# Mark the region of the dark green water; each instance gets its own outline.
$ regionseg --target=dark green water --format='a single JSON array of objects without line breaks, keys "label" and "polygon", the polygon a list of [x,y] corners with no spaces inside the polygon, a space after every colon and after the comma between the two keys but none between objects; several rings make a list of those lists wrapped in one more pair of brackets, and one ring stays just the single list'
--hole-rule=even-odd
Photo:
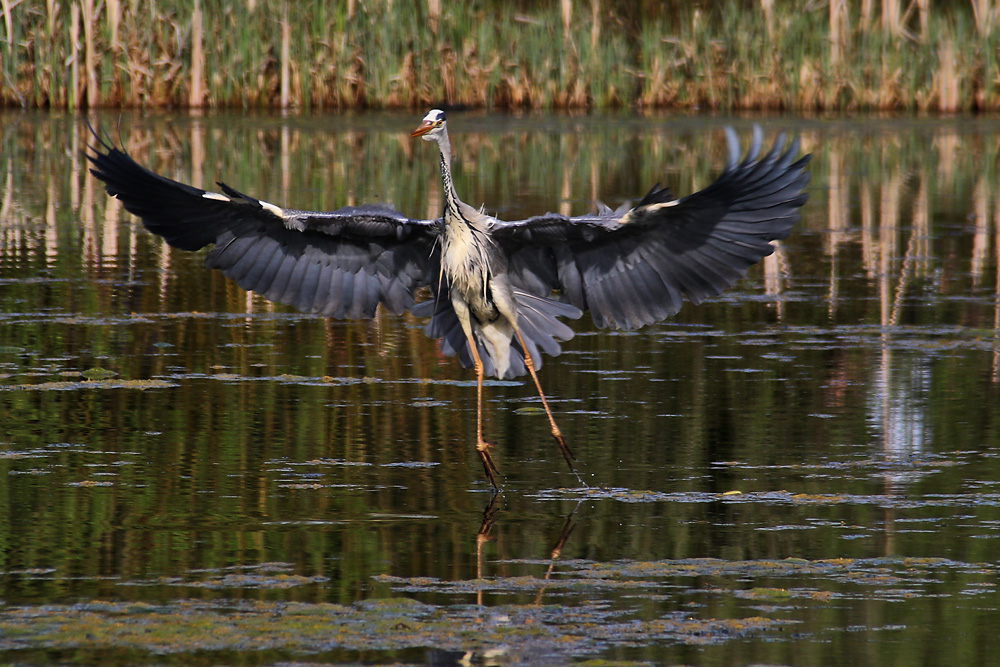
[{"label": "dark green water", "polygon": [[[746,665],[986,665],[997,651],[1000,472],[999,121],[968,119],[760,120],[769,139],[785,128],[815,154],[803,221],[774,257],[723,296],[639,332],[595,332],[586,314],[559,359],[546,359],[541,376],[564,434],[581,461],[579,480],[565,468],[529,381],[489,383],[486,428],[505,482],[495,502],[475,455],[475,377],[439,352],[413,317],[384,315],[373,322],[328,321],[304,316],[248,294],[202,266],[203,256],[169,249],[106,197],[81,158],[87,130],[78,116],[5,114],[0,123],[0,660],[252,664],[286,661],[453,664],[457,658],[438,649],[475,651],[477,664],[559,664],[589,658],[657,664]],[[119,133],[136,159],[173,178],[207,187],[216,179],[271,202],[313,210],[385,200],[411,216],[437,216],[441,199],[434,147],[407,137],[421,114],[304,117],[124,115]],[[450,117],[459,195],[508,219],[553,209],[582,214],[596,198],[615,206],[660,180],[682,195],[707,185],[723,163],[727,122],[749,142],[750,119],[612,116],[454,116]],[[311,643],[284,627],[262,648],[247,629],[230,643],[194,636],[159,644],[70,630],[68,617],[170,624],[197,603],[221,617],[250,604],[305,605],[320,626],[340,627],[330,604],[364,613],[370,601],[402,598],[423,602],[422,613],[474,632],[459,636],[386,637],[418,622],[396,619],[366,645],[332,637]],[[117,137],[119,115],[96,118]]]}]

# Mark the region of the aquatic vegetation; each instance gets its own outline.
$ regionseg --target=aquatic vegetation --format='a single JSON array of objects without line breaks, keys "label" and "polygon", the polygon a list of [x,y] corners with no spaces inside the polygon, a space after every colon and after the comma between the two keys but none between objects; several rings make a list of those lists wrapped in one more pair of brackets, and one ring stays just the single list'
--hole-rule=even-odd
[{"label": "aquatic vegetation", "polygon": [[196,3],[163,0],[153,3],[78,0],[70,3],[5,3],[2,24],[6,34],[0,104],[42,108],[153,107],[399,108],[445,104],[505,108],[611,108],[624,106],[717,109],[918,109],[947,111],[1000,109],[1000,88],[997,84],[998,22],[995,9],[979,8],[979,0],[941,10],[918,2],[902,13],[899,2],[862,4],[860,11],[843,0],[804,5],[790,0],[753,3],[661,3],[601,2],[452,4],[443,12],[440,3],[366,2],[336,4],[272,2],[223,3],[212,0]]},{"label": "aquatic vegetation", "polygon": [[516,655],[524,651],[562,656],[594,654],[610,645],[628,645],[639,640],[675,641],[698,644],[730,641],[790,624],[758,616],[730,619],[661,618],[650,620],[630,620],[600,605],[582,605],[566,609],[556,605],[504,605],[483,609],[467,606],[433,606],[403,597],[343,605],[338,604],[225,600],[215,602],[182,600],[161,604],[97,601],[71,605],[47,605],[43,607],[11,607],[0,609],[0,652],[27,647],[50,650],[110,651],[126,649],[154,655],[187,654],[238,650],[243,653],[278,651],[290,654],[317,653],[335,650],[381,652],[427,647],[440,650],[495,651]]},{"label": "aquatic vegetation", "polygon": [[[983,593],[995,592],[995,567],[936,558],[895,558],[808,560],[791,558],[778,561],[730,561],[719,559],[606,563],[577,560],[558,562],[556,577],[499,577],[462,581],[444,581],[429,577],[375,577],[376,584],[390,587],[397,595],[344,604],[239,598],[254,590],[278,590],[323,583],[315,578],[297,577],[286,563],[194,571],[167,584],[224,591],[227,597],[216,599],[177,599],[157,603],[97,600],[75,604],[9,605],[0,608],[0,652],[28,649],[106,656],[124,650],[140,655],[189,655],[230,651],[287,655],[367,651],[371,657],[409,649],[451,650],[505,657],[513,665],[528,654],[582,658],[637,644],[717,645],[757,635],[769,636],[805,623],[835,600],[916,600],[935,597],[941,581],[961,575],[971,589],[983,584]],[[715,600],[711,608],[649,615],[642,601],[666,597]],[[463,604],[465,596],[486,591],[509,596],[536,592],[534,603],[503,602],[486,606]],[[432,593],[459,598],[457,603],[429,604],[408,596]],[[612,590],[620,601],[610,606],[604,601]],[[122,581],[119,585],[154,585],[158,582]],[[754,582],[796,582],[787,587]]]},{"label": "aquatic vegetation", "polygon": [[176,383],[159,379],[128,380],[120,379],[116,380],[106,379],[85,379],[81,381],[66,381],[8,384],[0,384],[0,391],[26,390],[33,391],[68,391],[84,389],[137,389],[141,390],[167,388],[179,386]]}]

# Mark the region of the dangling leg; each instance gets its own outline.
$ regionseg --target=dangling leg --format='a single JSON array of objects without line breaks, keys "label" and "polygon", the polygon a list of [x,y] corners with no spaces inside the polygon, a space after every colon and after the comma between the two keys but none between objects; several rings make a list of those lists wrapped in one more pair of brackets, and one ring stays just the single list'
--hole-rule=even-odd
[{"label": "dangling leg", "polygon": [[556,440],[565,459],[571,470],[575,470],[573,462],[577,459],[572,453],[564,439],[559,428],[556,423],[540,384],[531,355],[519,329],[515,327],[515,332],[519,343],[524,353],[525,365],[529,372],[533,380],[551,426],[551,431],[553,436]]},{"label": "dangling leg", "polygon": [[477,439],[476,448],[481,458],[485,472],[494,488],[498,488],[494,473],[500,474],[490,455],[489,450],[493,445],[484,441],[482,433],[482,395],[484,375],[484,367],[475,341],[470,331],[466,328],[466,337],[470,352],[472,356],[477,379]]}]

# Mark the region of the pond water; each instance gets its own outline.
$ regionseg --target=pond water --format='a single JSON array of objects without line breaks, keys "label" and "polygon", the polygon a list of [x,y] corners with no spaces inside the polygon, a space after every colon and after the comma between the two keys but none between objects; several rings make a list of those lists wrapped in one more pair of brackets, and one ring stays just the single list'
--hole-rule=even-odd
[{"label": "pond water", "polygon": [[[794,234],[732,290],[659,325],[632,332],[596,331],[586,314],[559,358],[547,358],[539,377],[581,466],[574,476],[557,451],[530,380],[487,383],[485,432],[503,477],[501,494],[493,495],[475,453],[475,376],[441,353],[414,317],[385,314],[370,322],[323,320],[268,303],[203,267],[204,253],[172,251],[108,198],[86,167],[84,117],[4,112],[0,124],[0,662],[211,663],[559,664],[592,659],[612,664],[789,665],[986,665],[997,654],[1000,541],[1000,124],[997,119],[834,118],[451,114],[457,189],[464,200],[511,219],[549,210],[583,214],[597,199],[615,206],[662,182],[681,195],[706,186],[723,164],[727,123],[747,144],[755,121],[770,140],[784,129],[812,153],[810,198]],[[216,179],[268,201],[312,210],[382,200],[415,217],[437,217],[442,200],[434,146],[408,138],[422,113],[298,116],[115,114],[92,116],[144,164],[175,179],[209,188]]]}]

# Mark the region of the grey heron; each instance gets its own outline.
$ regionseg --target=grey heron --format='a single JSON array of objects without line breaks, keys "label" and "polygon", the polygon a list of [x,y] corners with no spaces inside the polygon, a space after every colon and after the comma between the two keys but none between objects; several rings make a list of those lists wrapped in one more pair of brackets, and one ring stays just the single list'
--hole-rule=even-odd
[{"label": "grey heron", "polygon": [[[388,311],[430,318],[424,332],[440,341],[442,351],[477,373],[476,449],[489,482],[496,488],[498,470],[483,434],[483,378],[531,375],[560,451],[572,470],[575,459],[555,420],[536,373],[542,363],[541,351],[555,357],[574,332],[561,319],[575,319],[588,309],[597,328],[634,329],[663,320],[680,310],[683,297],[697,304],[733,285],[752,265],[775,250],[771,242],[787,237],[805,202],[809,155],[798,157],[798,139],[785,150],[783,134],[762,157],[762,132],[755,126],[751,147],[741,160],[735,131],[726,127],[729,154],[723,171],[707,188],[678,199],[656,184],[637,204],[613,210],[602,205],[592,214],[571,217],[551,212],[516,221],[502,221],[459,200],[451,175],[451,150],[444,111],[432,109],[410,135],[437,143],[444,194],[444,214],[438,219],[412,219],[383,204],[367,204],[323,212],[289,209],[246,195],[219,181],[220,192],[208,191],[169,179],[140,166],[125,151],[94,132],[96,144],[88,151],[92,174],[105,183],[106,191],[170,245],[191,252],[213,244],[205,262],[248,290],[305,312],[333,318],[373,318],[380,303]],[[419,288],[429,288],[431,298],[417,303]]]}]

